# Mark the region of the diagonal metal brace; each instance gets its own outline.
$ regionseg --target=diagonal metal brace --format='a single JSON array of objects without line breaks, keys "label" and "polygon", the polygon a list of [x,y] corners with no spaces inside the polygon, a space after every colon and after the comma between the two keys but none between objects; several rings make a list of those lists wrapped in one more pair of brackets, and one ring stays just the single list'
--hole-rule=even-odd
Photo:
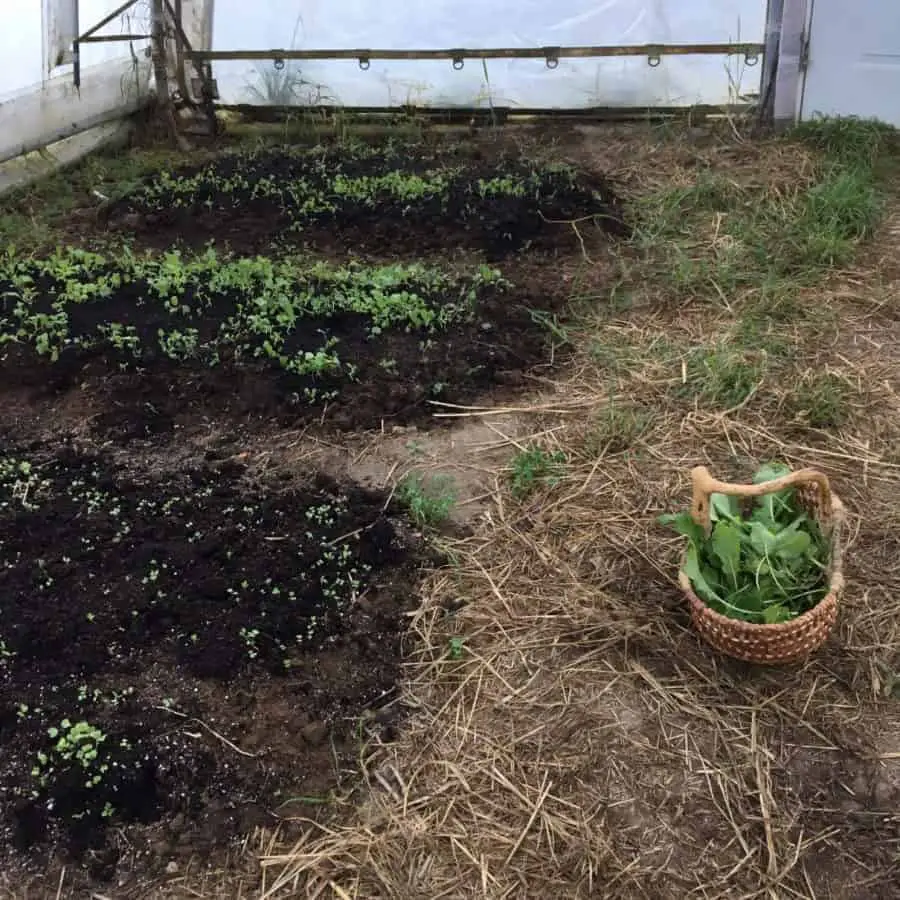
[{"label": "diagonal metal brace", "polygon": [[[91,37],[102,28],[136,4],[139,0],[127,0],[87,31],[77,37],[73,43],[73,78],[76,89],[80,89],[81,80],[80,47],[81,42],[90,42]],[[129,39],[133,36],[120,36],[122,40]]]}]

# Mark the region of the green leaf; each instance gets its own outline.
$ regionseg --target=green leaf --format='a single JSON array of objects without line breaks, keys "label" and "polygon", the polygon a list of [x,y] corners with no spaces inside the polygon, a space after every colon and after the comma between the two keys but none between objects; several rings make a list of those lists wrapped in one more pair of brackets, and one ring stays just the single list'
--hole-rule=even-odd
[{"label": "green leaf", "polygon": [[777,492],[768,496],[768,505],[770,506],[772,516],[778,521],[784,522],[793,518],[796,514],[796,510],[794,500],[795,496],[795,492],[793,488],[788,488]]},{"label": "green leaf", "polygon": [[696,523],[689,512],[682,512],[677,514],[666,514],[659,516],[658,520],[659,524],[672,529],[677,533],[689,538],[692,544],[699,547],[703,544],[706,538],[703,527]]},{"label": "green leaf", "polygon": [[737,498],[719,493],[714,493],[710,495],[710,518],[714,521],[722,519],[730,519],[737,518],[739,514],[739,507]]},{"label": "green leaf", "polygon": [[749,586],[745,593],[729,598],[730,601],[735,603],[747,611],[757,616],[761,613],[765,606],[762,593],[754,586]]},{"label": "green leaf", "polygon": [[780,604],[773,604],[765,607],[762,612],[763,620],[765,624],[774,624],[790,620],[794,617],[790,609]]},{"label": "green leaf", "polygon": [[697,548],[692,543],[687,550],[683,569],[699,597],[707,602],[722,603],[722,599],[712,588],[701,571]]},{"label": "green leaf", "polygon": [[715,567],[701,562],[701,572],[702,576],[716,596],[721,596],[727,593],[731,586],[722,583],[721,574]]},{"label": "green leaf", "polygon": [[760,484],[768,482],[784,476],[791,473],[791,468],[783,463],[773,462],[762,465],[752,479],[752,484]]},{"label": "green leaf", "polygon": [[731,581],[732,587],[736,587],[738,583],[738,573],[741,561],[741,533],[735,526],[726,521],[719,521],[713,530],[711,538],[713,552],[727,578]]},{"label": "green leaf", "polygon": [[786,529],[778,534],[775,539],[775,551],[778,556],[787,559],[796,559],[805,555],[812,544],[811,536],[805,531]]},{"label": "green leaf", "polygon": [[758,503],[752,511],[749,517],[749,522],[758,522],[768,529],[772,529],[776,527],[777,523],[775,515],[774,504],[770,495],[759,498]]},{"label": "green leaf", "polygon": [[[776,522],[779,512],[790,512],[791,502],[793,494],[793,489],[787,489],[773,494],[765,495],[759,499],[757,508],[762,510],[761,520],[769,527],[773,527]],[[763,484],[791,473],[791,468],[781,463],[773,462],[763,465],[755,474],[752,480],[754,484]]]},{"label": "green leaf", "polygon": [[759,522],[750,522],[750,539],[752,548],[761,556],[768,557],[774,550],[777,538],[775,534]]}]

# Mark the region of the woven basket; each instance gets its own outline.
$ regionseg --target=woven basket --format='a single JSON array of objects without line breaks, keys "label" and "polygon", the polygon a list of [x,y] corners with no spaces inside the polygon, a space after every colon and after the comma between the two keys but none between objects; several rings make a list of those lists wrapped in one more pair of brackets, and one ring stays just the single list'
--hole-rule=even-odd
[{"label": "woven basket", "polygon": [[843,586],[840,532],[844,517],[844,506],[832,491],[827,476],[813,469],[804,469],[758,485],[729,484],[715,480],[704,466],[692,470],[693,491],[692,518],[709,532],[710,526],[710,494],[717,493],[740,497],[755,497],[792,487],[796,488],[797,498],[808,514],[817,520],[826,538],[830,539],[829,592],[823,600],[807,612],[788,622],[769,624],[754,624],[727,617],[711,609],[696,594],[683,570],[679,574],[679,583],[689,602],[692,621],[699,634],[714,648],[731,657],[753,663],[769,665],[787,664],[804,659],[824,643],[836,623],[838,602]]}]

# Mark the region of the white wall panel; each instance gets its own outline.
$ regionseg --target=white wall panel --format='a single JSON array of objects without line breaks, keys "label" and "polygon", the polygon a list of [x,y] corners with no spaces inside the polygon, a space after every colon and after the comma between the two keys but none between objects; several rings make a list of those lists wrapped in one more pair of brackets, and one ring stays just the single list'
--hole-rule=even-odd
[{"label": "white wall panel", "polygon": [[809,118],[818,115],[856,116],[877,118],[895,126],[900,126],[900,4],[883,0],[862,0],[849,4],[841,0],[816,0],[811,9],[810,48],[802,100],[802,118]]}]

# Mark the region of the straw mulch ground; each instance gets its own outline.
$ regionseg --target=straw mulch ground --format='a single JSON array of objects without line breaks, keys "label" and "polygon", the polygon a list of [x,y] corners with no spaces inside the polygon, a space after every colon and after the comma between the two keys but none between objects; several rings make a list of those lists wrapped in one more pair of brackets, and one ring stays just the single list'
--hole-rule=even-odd
[{"label": "straw mulch ground", "polygon": [[[364,801],[338,827],[313,827],[293,849],[273,851],[265,861],[264,897],[397,898],[796,898],[855,900],[898,897],[900,868],[900,705],[895,697],[900,661],[900,559],[897,533],[900,472],[897,369],[900,353],[899,267],[895,259],[900,217],[895,204],[852,264],[841,262],[816,278],[786,274],[776,293],[786,308],[762,315],[772,298],[751,278],[722,291],[722,258],[736,243],[725,232],[730,211],[703,210],[686,240],[593,263],[595,283],[628,298],[619,309],[595,300],[585,324],[570,335],[578,360],[570,380],[546,386],[530,420],[535,444],[569,456],[563,479],[517,504],[507,492],[500,472],[492,508],[475,536],[452,547],[459,564],[435,577],[412,626],[415,639],[404,703],[411,717],[397,744],[370,747]],[[768,671],[726,661],[701,644],[691,630],[675,580],[678,546],[655,523],[656,515],[688,502],[687,470],[700,462],[726,477],[748,476],[755,461],[773,458],[824,469],[848,507],[847,588],[837,631],[825,650],[802,667]],[[622,161],[619,172],[637,197],[697,184],[698,158],[725,184],[777,206],[815,180],[816,156],[800,145],[720,139],[701,149],[678,139],[650,140],[619,136],[595,141],[590,153]],[[689,349],[700,346],[764,355],[751,391],[731,405],[712,364],[695,368]],[[686,289],[668,255],[673,250],[686,260],[708,260],[711,275]],[[562,407],[565,416],[541,413],[540,401]],[[511,456],[533,441],[510,439]]]}]

